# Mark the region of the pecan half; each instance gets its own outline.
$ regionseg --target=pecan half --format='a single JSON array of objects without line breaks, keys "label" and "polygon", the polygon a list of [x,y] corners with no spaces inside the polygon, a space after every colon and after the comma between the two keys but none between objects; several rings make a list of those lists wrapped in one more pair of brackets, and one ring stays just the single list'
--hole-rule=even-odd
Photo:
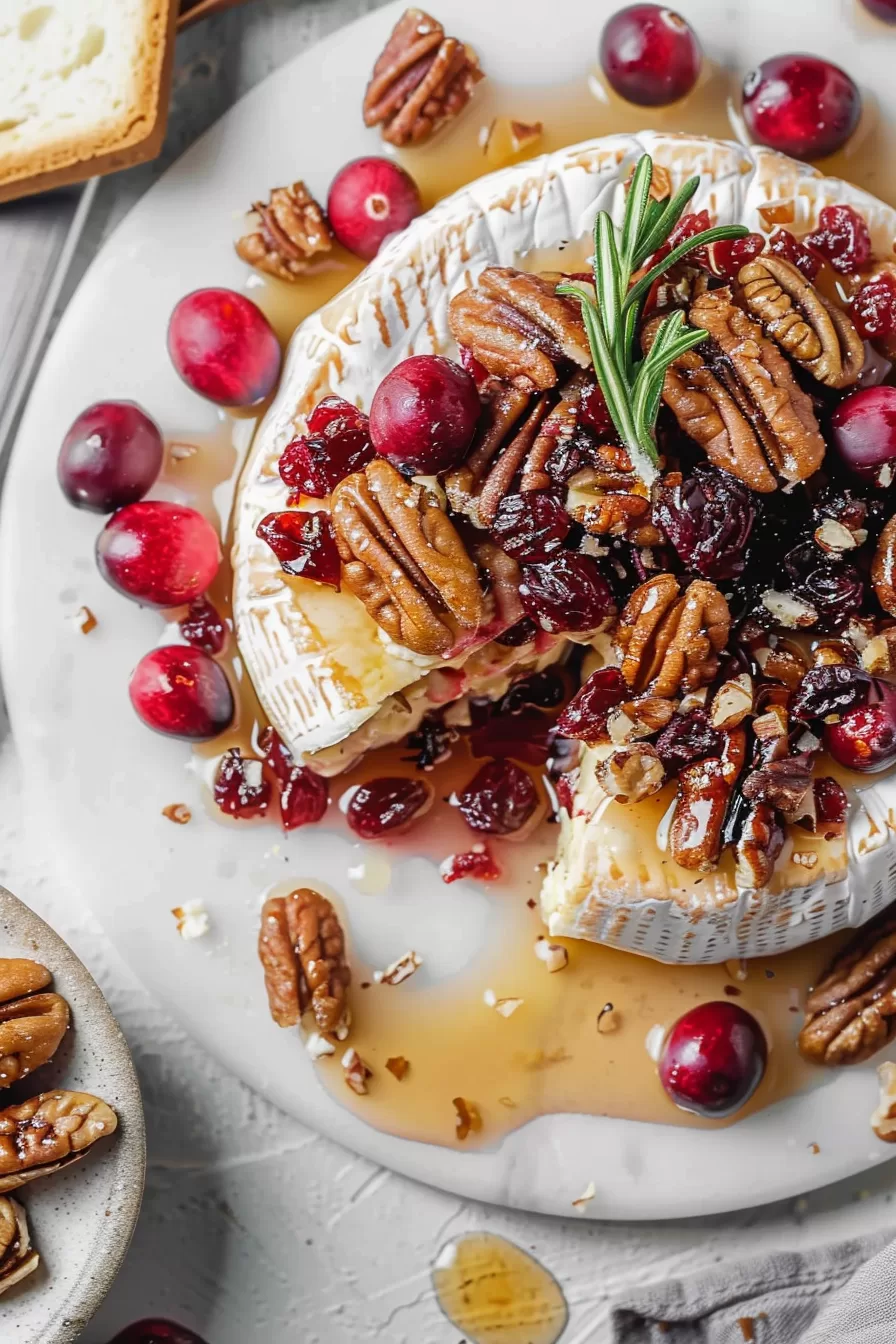
[{"label": "pecan half", "polygon": [[802,752],[795,755],[770,761],[747,776],[742,789],[744,796],[751,801],[765,803],[786,814],[792,814],[797,811],[812,788],[813,757],[811,753]]},{"label": "pecan half", "polygon": [[375,459],[362,471],[349,476],[338,485],[332,496],[332,517],[346,585],[359,598],[375,621],[397,642],[420,654],[444,654],[457,639],[450,617],[465,629],[475,629],[483,620],[484,602],[477,570],[452,522],[429,491],[405,478],[384,459]]},{"label": "pecan half", "polygon": [[315,255],[331,250],[331,232],[323,210],[308,191],[303,182],[299,181],[288,187],[273,188],[268,203],[254,202],[253,209],[258,218],[258,227],[244,235],[235,245],[240,258],[255,268],[286,281],[295,281],[304,275]]},{"label": "pecan half", "polygon": [[38,1267],[40,1257],[32,1246],[25,1209],[10,1197],[1,1197],[0,1202],[0,1294],[5,1292],[26,1277]]},{"label": "pecan half", "polygon": [[896,1034],[896,912],[890,907],[847,942],[807,998],[805,1023],[798,1039],[799,1052],[810,1062],[830,1066],[859,1063],[869,1058],[889,1043]]},{"label": "pecan half", "polygon": [[53,1058],[69,1025],[70,1015],[67,1001],[56,993],[39,993],[0,1005],[0,1088],[8,1087]]},{"label": "pecan half", "polygon": [[745,310],[760,322],[767,336],[776,342],[788,356],[803,367],[818,381],[833,388],[844,388],[857,382],[865,361],[864,344],[848,315],[825,299],[792,263],[770,254],[764,254],[739,271],[735,293]]},{"label": "pecan half", "polygon": [[760,889],[766,886],[773,875],[775,864],[784,846],[785,833],[773,807],[761,802],[754,805],[746,815],[736,847],[736,862],[735,879],[739,887]]},{"label": "pecan half", "polygon": [[[662,536],[650,520],[651,502],[646,489],[633,473],[614,472],[617,478],[622,477],[622,488],[606,488],[604,483],[609,474],[601,462],[595,467],[584,467],[569,480],[566,502],[567,512],[593,536],[622,536],[639,545],[657,545]],[[603,454],[620,453],[627,459],[626,451],[606,445]]]},{"label": "pecan half", "polygon": [[730,615],[726,600],[713,584],[704,580],[694,580],[682,596],[676,577],[663,573],[645,582],[634,591],[623,610],[615,634],[616,647],[620,655],[622,673],[629,686],[641,693],[649,688],[653,695],[669,699],[680,692],[692,691],[712,681],[718,671],[719,655],[726,645],[730,629]]},{"label": "pecan half", "polygon": [[468,103],[476,84],[483,76],[476,53],[456,39],[446,36],[443,25],[420,9],[410,8],[400,17],[375,65],[363,102],[364,124],[369,127],[381,126],[382,139],[398,147],[422,143],[444,124],[458,115]]},{"label": "pecan half", "polygon": [[60,1090],[39,1095],[21,1104],[8,1107],[0,1112],[0,1195],[32,1180],[51,1174],[81,1158],[92,1144],[114,1132],[118,1124],[116,1114],[105,1102],[90,1094]]},{"label": "pecan half", "polygon": [[510,492],[514,478],[530,454],[548,409],[546,397],[539,397],[532,403],[530,395],[517,388],[496,383],[486,397],[481,423],[467,458],[461,466],[448,473],[445,479],[446,493],[453,510],[467,514],[476,525],[485,528],[493,522],[502,498]]},{"label": "pecan half", "polygon": [[524,390],[553,388],[558,379],[557,365],[566,360],[582,368],[591,368],[591,354],[579,306],[573,301],[556,294],[556,280],[506,267],[489,267],[481,272],[477,285],[454,296],[449,304],[448,326],[457,344],[469,350],[490,373],[507,381],[516,381]]},{"label": "pecan half", "polygon": [[337,1033],[348,1026],[347,992],[351,976],[345,953],[345,939],[339,919],[330,902],[318,892],[304,887],[284,897],[271,897],[263,905],[258,950],[263,969],[271,1016],[280,1027],[298,1026],[304,1011],[310,1007],[320,1032]]},{"label": "pecan half", "polygon": [[669,850],[676,863],[690,871],[709,872],[717,866],[721,852],[725,818],[733,790],[746,756],[746,736],[743,729],[737,728],[726,734],[721,758],[708,758],[685,767],[679,773],[678,793],[669,834]]},{"label": "pecan half", "polygon": [[896,616],[896,514],[886,524],[880,536],[872,565],[872,580],[876,595],[881,605],[889,615]]}]

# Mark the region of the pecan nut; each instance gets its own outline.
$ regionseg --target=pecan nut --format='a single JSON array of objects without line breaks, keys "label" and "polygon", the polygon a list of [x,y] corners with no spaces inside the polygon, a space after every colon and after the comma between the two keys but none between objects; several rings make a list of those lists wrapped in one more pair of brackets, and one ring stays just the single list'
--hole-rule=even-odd
[{"label": "pecan nut", "polygon": [[746,815],[736,847],[736,860],[735,879],[739,887],[758,889],[766,887],[773,876],[775,864],[783,849],[785,841],[785,832],[773,807],[761,802],[755,804]]},{"label": "pecan nut", "polygon": [[384,459],[375,459],[362,471],[345,478],[334,491],[332,515],[346,586],[358,597],[373,618],[393,640],[422,655],[445,654],[457,640],[452,620],[467,630],[480,626],[484,613],[484,600],[476,567],[453,524],[429,490],[404,478]]},{"label": "pecan nut", "polygon": [[446,493],[453,510],[467,514],[476,525],[485,528],[493,523],[502,498],[511,491],[512,482],[530,454],[548,409],[547,400],[540,396],[533,401],[527,393],[515,387],[498,384],[488,390],[481,423],[468,456],[462,465],[449,473],[444,480]]},{"label": "pecan nut", "polygon": [[596,773],[598,782],[607,794],[619,804],[637,803],[659,791],[665,783],[665,769],[656,749],[648,744],[643,743],[616,751],[599,764]]},{"label": "pecan nut", "polygon": [[889,615],[896,616],[896,514],[887,523],[881,533],[872,565],[872,580],[876,595],[881,605]]},{"label": "pecan nut", "polygon": [[32,1180],[51,1174],[81,1158],[91,1145],[114,1132],[118,1124],[116,1114],[104,1101],[90,1094],[60,1090],[39,1095],[21,1104],[8,1107],[0,1111],[0,1195]]},{"label": "pecan nut", "polygon": [[641,584],[630,597],[622,613],[615,634],[616,647],[620,655],[622,673],[628,685],[640,693],[649,688],[653,695],[668,699],[681,692],[693,691],[711,682],[718,671],[719,657],[727,642],[730,629],[730,615],[726,600],[713,584],[705,580],[694,580],[682,596],[675,576],[663,573]]},{"label": "pecan nut", "polygon": [[295,281],[306,273],[315,255],[332,250],[331,232],[323,210],[308,191],[301,180],[289,187],[273,188],[268,203],[255,202],[253,208],[259,224],[236,243],[236,250],[241,259],[255,268],[285,281]]},{"label": "pecan nut", "polygon": [[848,315],[825,299],[793,264],[780,257],[765,254],[741,269],[737,278],[736,297],[749,314],[760,322],[764,331],[792,359],[823,384],[838,389],[855,384],[866,360],[864,344]]},{"label": "pecan nut", "polygon": [[51,1059],[61,1043],[69,1024],[69,1006],[62,997],[52,992],[42,992],[51,984],[52,976],[45,966],[30,960],[14,958],[0,958],[0,1088],[8,1087]]},{"label": "pecan nut", "polygon": [[0,1197],[0,1294],[5,1292],[26,1277],[38,1267],[40,1257],[32,1245],[25,1211],[18,1202],[9,1197]]},{"label": "pecan nut", "polygon": [[727,732],[721,757],[705,759],[684,767],[679,774],[678,792],[669,833],[669,851],[678,865],[690,871],[709,872],[717,866],[721,852],[725,819],[732,793],[746,756],[746,734],[742,728]]},{"label": "pecan nut", "polygon": [[812,1063],[833,1066],[863,1062],[888,1044],[896,1034],[896,915],[891,906],[854,937],[840,952],[808,996],[805,1021],[798,1040],[799,1052]]},{"label": "pecan nut", "polygon": [[456,39],[446,36],[443,25],[420,9],[410,8],[400,17],[375,65],[363,102],[364,123],[367,127],[381,126],[382,139],[398,147],[422,143],[443,125],[457,116],[470,101],[475,85],[484,77],[476,53]]},{"label": "pecan nut", "polygon": [[591,356],[580,308],[575,302],[556,293],[556,280],[506,267],[488,267],[480,274],[477,285],[454,296],[449,304],[448,326],[457,344],[469,350],[488,372],[506,381],[515,381],[525,390],[547,390],[558,382],[558,365],[567,360],[583,369],[591,366]]},{"label": "pecan nut", "polygon": [[742,787],[743,794],[749,801],[765,803],[785,814],[796,814],[812,788],[813,755],[807,751],[795,755],[769,761],[748,775]]},{"label": "pecan nut", "polygon": [[263,906],[258,951],[263,968],[271,1016],[280,1027],[298,1026],[304,1013],[310,1007],[320,1032],[338,1034],[349,1025],[347,994],[351,976],[346,958],[344,934],[338,917],[330,902],[318,892],[304,887],[284,897],[270,897]]}]

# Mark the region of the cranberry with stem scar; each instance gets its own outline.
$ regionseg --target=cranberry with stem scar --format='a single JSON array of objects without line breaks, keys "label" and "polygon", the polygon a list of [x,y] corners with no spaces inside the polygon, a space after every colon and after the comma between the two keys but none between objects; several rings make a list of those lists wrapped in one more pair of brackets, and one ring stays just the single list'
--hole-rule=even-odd
[{"label": "cranberry with stem scar", "polygon": [[258,307],[243,295],[228,289],[210,288],[195,291],[179,301],[172,314],[168,330],[168,350],[176,371],[192,390],[219,405],[231,407],[250,407],[266,399],[273,390],[279,376],[282,357],[279,343],[271,325]]},{"label": "cranberry with stem scar", "polygon": [[743,85],[743,115],[750,134],[760,143],[796,158],[817,158],[831,154],[843,146],[856,129],[861,113],[861,95],[853,80],[839,67],[818,57],[799,54],[788,54],[769,59],[747,75]]},{"label": "cranberry with stem scar", "polygon": [[117,590],[139,603],[156,607],[180,606],[202,596],[216,576],[221,560],[221,548],[217,532],[203,515],[190,507],[161,500],[149,500],[128,505],[113,515],[97,539],[96,559],[100,574]]},{"label": "cranberry with stem scar", "polygon": [[159,733],[194,741],[208,740],[217,736],[229,726],[234,717],[234,701],[229,682],[221,667],[207,654],[190,646],[170,645],[153,650],[141,659],[130,679],[129,692],[133,708],[146,725]]},{"label": "cranberry with stem scar", "polygon": [[538,806],[538,795],[535,784],[527,772],[510,760],[505,759],[492,762],[482,767],[458,795],[458,807],[467,824],[476,831],[498,835],[509,835],[521,829],[533,816]]},{"label": "cranberry with stem scar", "polygon": [[367,261],[374,257],[387,237],[403,229],[422,212],[423,207],[419,191],[412,177],[392,160],[380,157],[364,157],[349,163],[338,173],[330,188],[327,204],[327,212],[331,228],[338,241],[350,251]]},{"label": "cranberry with stem scar", "polygon": [[762,1079],[767,1064],[768,1046],[763,1032],[755,1018],[743,1008],[730,1002],[718,1001],[701,1004],[685,1013],[673,1026],[664,1043],[659,1063],[660,1081],[670,1097],[679,1108],[707,1118],[724,1118],[739,1110],[752,1096]]},{"label": "cranberry with stem scar", "polygon": [[664,106],[685,97],[694,87],[700,72],[702,57],[701,48],[693,31],[683,17],[667,7],[657,4],[642,3],[629,6],[612,16],[603,30],[600,45],[600,63],[610,85],[619,96],[639,106]]},{"label": "cranberry with stem scar", "polygon": [[371,840],[405,831],[431,807],[435,794],[430,784],[422,780],[404,777],[379,777],[359,786],[352,795],[346,811],[346,819],[350,828],[363,839]]},{"label": "cranberry with stem scar", "polygon": [[107,401],[92,404],[78,415],[65,435],[58,458],[57,475],[60,486],[67,499],[76,507],[99,513],[107,513],[142,499],[158,477],[163,461],[163,440],[158,426],[136,403],[129,401]]},{"label": "cranberry with stem scar", "polygon": [[470,446],[481,410],[476,384],[470,374],[458,364],[441,356],[419,355],[403,360],[382,381],[374,394],[370,411],[370,435],[376,451],[400,470],[412,474],[435,474],[451,469],[462,460]]}]

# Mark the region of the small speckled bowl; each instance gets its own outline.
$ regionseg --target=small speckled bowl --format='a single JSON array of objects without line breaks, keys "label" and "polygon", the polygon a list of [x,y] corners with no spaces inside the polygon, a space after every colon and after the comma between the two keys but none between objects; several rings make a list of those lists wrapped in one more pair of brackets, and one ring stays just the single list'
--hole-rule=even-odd
[{"label": "small speckled bowl", "polygon": [[52,929],[6,889],[0,886],[0,956],[32,957],[53,973],[55,989],[69,1001],[73,1025],[52,1062],[0,1096],[0,1108],[58,1086],[97,1094],[118,1112],[119,1129],[61,1174],[27,1184],[16,1196],[27,1210],[32,1241],[42,1258],[38,1270],[0,1298],[0,1336],[4,1344],[66,1344],[77,1339],[105,1297],[124,1258],[140,1210],[145,1172],[145,1129],[139,1086],[127,1043],[100,990],[82,963]]}]

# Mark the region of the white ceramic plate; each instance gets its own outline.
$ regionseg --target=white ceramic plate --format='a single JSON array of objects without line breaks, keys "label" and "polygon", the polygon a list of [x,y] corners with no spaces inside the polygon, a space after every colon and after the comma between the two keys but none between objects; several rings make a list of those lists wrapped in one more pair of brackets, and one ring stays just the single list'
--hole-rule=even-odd
[{"label": "white ceramic plate", "polygon": [[16,1195],[27,1210],[32,1241],[42,1258],[38,1270],[0,1299],[0,1334],[5,1344],[66,1344],[77,1339],[108,1292],[126,1252],[139,1212],[144,1182],[145,1136],[140,1090],[126,1042],[99,989],[85,967],[52,929],[6,890],[0,886],[0,955],[33,958],[52,970],[55,989],[67,999],[72,1011],[72,1026],[53,1062],[13,1089],[15,1101],[60,1086],[97,1094],[112,1105],[121,1121],[115,1134],[62,1174],[28,1184]]},{"label": "white ceramic plate", "polygon": [[[67,507],[55,484],[55,456],[62,433],[86,403],[111,396],[132,397],[148,407],[169,433],[190,434],[214,430],[216,414],[181,385],[164,354],[166,321],[177,298],[200,285],[245,283],[245,271],[232,252],[232,213],[276,183],[301,175],[322,195],[336,166],[380,144],[360,127],[358,105],[371,60],[402,7],[382,9],[280,70],[229,113],[149,192],[97,258],[59,327],[31,399],[8,478],[0,534],[0,635],[7,692],[29,787],[29,809],[40,835],[51,834],[65,870],[139,976],[210,1051],[285,1110],[374,1160],[457,1193],[535,1210],[565,1213],[591,1179],[598,1187],[588,1217],[643,1218],[709,1213],[768,1201],[856,1173],[888,1156],[867,1125],[877,1094],[872,1067],[858,1068],[724,1131],[696,1131],[583,1116],[547,1116],[511,1136],[494,1151],[463,1153],[383,1136],[335,1104],[317,1084],[293,1034],[270,1029],[255,952],[259,899],[267,886],[286,877],[325,879],[344,898],[357,947],[375,965],[392,958],[397,941],[422,953],[429,974],[450,974],[468,961],[490,932],[487,897],[458,883],[447,903],[435,869],[420,859],[397,865],[390,891],[374,905],[346,880],[355,855],[346,841],[310,827],[287,841],[266,829],[223,828],[196,808],[192,824],[176,828],[159,814],[167,803],[197,800],[186,749],[145,732],[129,708],[126,691],[128,673],[159,633],[153,617],[108,590],[95,572],[91,551],[100,520]],[[715,0],[683,3],[710,52],[746,66],[770,50],[803,49],[810,20],[814,47],[858,71],[896,118],[888,44],[836,2],[753,0],[735,25]],[[516,0],[511,28],[498,5],[474,0],[438,0],[438,16],[475,46],[495,78],[533,84],[584,78],[602,20],[616,5],[588,0],[553,0],[549,62],[545,59],[544,8],[539,0]],[[177,938],[169,908],[199,896],[211,911],[214,932],[197,943]],[[101,623],[88,639],[68,633],[63,616],[84,601]],[[581,135],[607,131],[599,110]]]}]

